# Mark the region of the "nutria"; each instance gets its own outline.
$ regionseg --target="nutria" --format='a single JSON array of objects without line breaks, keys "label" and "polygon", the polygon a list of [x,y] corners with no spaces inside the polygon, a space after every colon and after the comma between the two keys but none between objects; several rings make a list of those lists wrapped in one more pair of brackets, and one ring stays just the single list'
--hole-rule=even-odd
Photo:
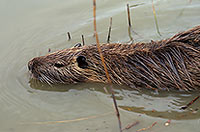
[{"label": "nutria", "polygon": [[[101,48],[108,70],[112,83],[121,85],[124,84],[132,88],[141,88],[169,90],[174,89],[187,91],[200,89],[200,25],[187,31],[179,33],[172,37],[171,38],[159,41],[152,41],[148,43],[121,44],[117,43],[109,44],[101,44]],[[81,82],[101,82],[106,83],[107,81],[100,57],[96,45],[84,46],[79,45],[72,48],[62,50],[43,56],[32,59],[28,64],[29,71],[31,72],[32,77],[42,82],[50,84],[60,84],[58,83],[67,84]]]}]

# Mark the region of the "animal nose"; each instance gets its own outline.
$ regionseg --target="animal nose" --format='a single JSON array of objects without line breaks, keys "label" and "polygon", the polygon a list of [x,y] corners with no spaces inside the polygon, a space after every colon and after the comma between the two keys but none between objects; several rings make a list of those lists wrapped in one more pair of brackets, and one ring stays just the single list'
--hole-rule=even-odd
[{"label": "animal nose", "polygon": [[32,71],[33,67],[33,61],[32,60],[28,62],[28,67],[29,71]]},{"label": "animal nose", "polygon": [[35,67],[39,65],[40,64],[40,60],[39,62],[38,58],[33,58],[32,60],[28,62],[28,67],[29,71],[33,71]]},{"label": "animal nose", "polygon": [[44,61],[39,57],[35,57],[37,58],[34,58],[30,61],[28,63],[28,67],[29,71],[33,71],[32,72],[36,69],[42,65],[42,61]]}]

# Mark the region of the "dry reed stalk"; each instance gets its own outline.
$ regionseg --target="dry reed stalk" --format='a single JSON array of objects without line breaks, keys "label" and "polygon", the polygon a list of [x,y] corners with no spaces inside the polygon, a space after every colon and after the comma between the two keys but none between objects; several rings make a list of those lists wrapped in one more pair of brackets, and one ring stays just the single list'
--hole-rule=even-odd
[{"label": "dry reed stalk", "polygon": [[72,40],[71,39],[71,37],[70,32],[67,32],[68,37],[68,41]]},{"label": "dry reed stalk", "polygon": [[127,8],[128,18],[128,34],[131,42],[132,41],[133,43],[133,38],[131,32],[132,27],[131,23],[130,12],[129,4],[127,4]]},{"label": "dry reed stalk", "polygon": [[138,125],[139,123],[139,121],[136,121],[136,122],[129,124],[123,129],[121,130],[127,130],[133,127],[134,126]]},{"label": "dry reed stalk", "polygon": [[81,35],[83,47],[85,44],[84,35]]},{"label": "dry reed stalk", "polygon": [[113,113],[111,112],[107,113],[104,113],[100,115],[96,115],[92,116],[79,118],[75,119],[67,120],[53,121],[40,122],[36,122],[24,123],[23,122],[19,124],[25,125],[30,124],[40,125],[44,125],[47,124],[45,125],[51,124],[64,123],[68,123],[82,121],[92,119],[98,118],[110,115],[111,114]]},{"label": "dry reed stalk", "polygon": [[131,7],[129,8],[135,7],[146,4],[144,3],[139,3],[141,4],[136,4],[128,6]]},{"label": "dry reed stalk", "polygon": [[[102,50],[101,50],[98,36],[97,32],[96,21],[96,0],[93,0],[93,10],[94,26],[94,32],[96,39],[96,43],[99,54],[103,65],[104,69],[107,79],[108,83],[111,84],[112,84],[107,68],[105,62],[102,52]],[[117,104],[114,93],[112,86],[113,85],[109,85],[112,87],[110,87],[112,99],[113,99],[115,109],[117,118],[118,118],[118,120],[120,132],[122,132],[121,122],[120,118],[120,114],[118,109]]]},{"label": "dry reed stalk", "polygon": [[147,127],[148,128],[143,128],[136,131],[137,132],[144,131],[150,129],[158,123],[156,122],[155,121],[152,125]]},{"label": "dry reed stalk", "polygon": [[181,107],[182,110],[185,110],[186,109],[196,101],[200,98],[200,96],[198,96],[196,97],[186,105]]},{"label": "dry reed stalk", "polygon": [[111,35],[110,37],[112,26],[112,16],[110,19],[109,31],[108,32],[107,43],[110,43],[110,39]]},{"label": "dry reed stalk", "polygon": [[159,30],[158,21],[157,20],[156,13],[154,5],[153,0],[152,1],[152,6],[154,18],[156,27],[156,30],[159,35],[162,36]]}]

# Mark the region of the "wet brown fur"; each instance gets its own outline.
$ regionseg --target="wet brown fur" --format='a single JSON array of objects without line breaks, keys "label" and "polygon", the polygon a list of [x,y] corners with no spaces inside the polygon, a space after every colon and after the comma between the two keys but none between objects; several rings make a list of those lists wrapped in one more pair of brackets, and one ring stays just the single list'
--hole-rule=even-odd
[{"label": "wet brown fur", "polygon": [[[178,34],[169,39],[158,41],[152,41],[148,43],[122,44],[117,43],[109,44],[101,44],[102,53],[104,57],[112,83],[119,84],[124,84],[136,89],[140,88],[157,89],[168,90],[173,89],[177,89],[186,91],[191,90],[200,89],[200,25],[187,31]],[[62,83],[67,84],[81,82],[101,82],[106,83],[107,81],[100,57],[96,45],[91,45],[89,46],[75,47],[58,51],[50,54],[32,59],[28,65],[33,77],[43,82],[50,84]],[[77,58],[80,58],[79,62]]]}]

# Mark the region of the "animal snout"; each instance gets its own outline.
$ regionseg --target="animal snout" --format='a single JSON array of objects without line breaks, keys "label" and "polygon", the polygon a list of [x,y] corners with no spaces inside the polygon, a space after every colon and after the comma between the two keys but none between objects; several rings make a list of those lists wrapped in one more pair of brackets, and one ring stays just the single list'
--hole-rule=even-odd
[{"label": "animal snout", "polygon": [[33,69],[33,61],[32,60],[28,62],[28,67],[29,71],[32,71]]},{"label": "animal snout", "polygon": [[40,64],[40,61],[36,58],[32,59],[32,60],[28,62],[28,67],[29,71],[33,71],[35,67],[38,67],[36,66]]}]

